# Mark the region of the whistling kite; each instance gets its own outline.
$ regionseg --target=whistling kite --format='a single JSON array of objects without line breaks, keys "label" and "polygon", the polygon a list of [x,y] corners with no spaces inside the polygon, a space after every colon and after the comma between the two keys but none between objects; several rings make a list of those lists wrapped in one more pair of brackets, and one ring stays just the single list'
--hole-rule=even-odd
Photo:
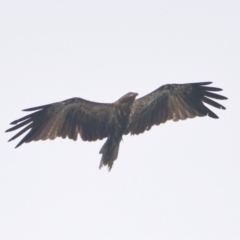
[{"label": "whistling kite", "polygon": [[117,159],[119,147],[123,134],[138,134],[142,133],[146,130],[150,130],[153,125],[158,125],[169,120],[177,121],[198,116],[208,116],[212,118],[218,118],[218,116],[205,106],[203,102],[220,109],[225,109],[225,107],[214,101],[210,98],[221,100],[228,98],[212,92],[220,91],[223,89],[206,86],[212,82],[203,82],[199,83],[179,84],[168,84],[160,87],[146,96],[136,99],[137,93],[130,92],[122,97],[114,103],[100,103],[88,101],[80,98],[74,98],[59,102],[23,110],[24,111],[36,111],[28,115],[12,122],[14,126],[5,132],[13,131],[22,127],[25,127],[9,140],[13,140],[28,130],[30,130],[23,138],[16,147],[20,146],[21,144],[39,140],[54,139],[57,137],[67,138],[77,140],[78,133],[84,141],[94,141],[99,139],[108,138],[99,152],[102,156],[100,164],[100,168],[104,165],[108,165],[109,170],[113,167],[113,161]]}]

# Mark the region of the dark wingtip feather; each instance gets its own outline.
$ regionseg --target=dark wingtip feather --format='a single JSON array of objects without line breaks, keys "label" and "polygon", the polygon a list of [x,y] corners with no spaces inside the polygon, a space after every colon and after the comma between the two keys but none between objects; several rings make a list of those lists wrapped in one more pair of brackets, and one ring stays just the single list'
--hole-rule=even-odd
[{"label": "dark wingtip feather", "polygon": [[[14,136],[7,141],[9,142],[15,139],[17,137],[15,136]],[[23,142],[20,141],[16,146],[15,148],[19,147]]]},{"label": "dark wingtip feather", "polygon": [[[14,147],[17,148],[24,143],[25,139],[25,137]],[[14,136],[10,139],[7,141],[9,142],[13,140],[17,137],[19,136],[17,135]]]},{"label": "dark wingtip feather", "polygon": [[208,85],[214,83],[212,82],[199,82],[195,83],[190,83],[193,85]]},{"label": "dark wingtip feather", "polygon": [[208,116],[215,119],[219,119],[219,118],[216,114],[208,113]]},{"label": "dark wingtip feather", "polygon": [[23,142],[21,140],[15,147],[15,149],[19,147],[19,146],[23,144]]},{"label": "dark wingtip feather", "polygon": [[209,91],[223,91],[223,89],[214,87],[211,87],[199,86],[202,90]]},{"label": "dark wingtip feather", "polygon": [[30,108],[24,109],[21,111],[33,111],[40,110],[44,108],[48,107],[53,104],[46,104],[48,105],[44,105]]},{"label": "dark wingtip feather", "polygon": [[18,120],[16,120],[12,122],[9,124],[14,125],[18,123]]},{"label": "dark wingtip feather", "polygon": [[13,140],[18,136],[16,135],[13,136],[13,137],[8,140],[8,142],[12,141]]},{"label": "dark wingtip feather", "polygon": [[6,130],[4,131],[6,132],[10,132],[14,130],[15,126],[10,128]]},{"label": "dark wingtip feather", "polygon": [[203,98],[202,96],[202,101],[212,106],[220,109],[224,109],[225,111],[225,107],[220,104],[216,102],[211,99],[204,96]]},{"label": "dark wingtip feather", "polygon": [[224,96],[221,97],[224,97],[220,100],[228,100],[228,98]]},{"label": "dark wingtip feather", "polygon": [[208,97],[221,100],[226,100],[227,98],[226,97],[212,92],[204,91],[203,94]]},{"label": "dark wingtip feather", "polygon": [[208,108],[207,109],[207,115],[212,118],[217,119],[219,118],[215,113]]},{"label": "dark wingtip feather", "polygon": [[34,107],[32,108],[24,109],[21,111],[31,111],[40,110],[44,107]]}]

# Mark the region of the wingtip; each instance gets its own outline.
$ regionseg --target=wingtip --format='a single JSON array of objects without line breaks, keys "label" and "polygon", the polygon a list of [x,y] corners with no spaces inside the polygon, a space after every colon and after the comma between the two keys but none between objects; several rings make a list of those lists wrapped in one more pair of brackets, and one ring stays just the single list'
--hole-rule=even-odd
[{"label": "wingtip", "polygon": [[19,142],[15,147],[15,149],[19,147],[19,146],[23,144],[23,142]]},{"label": "wingtip", "polygon": [[20,110],[25,112],[28,111],[32,111],[31,108],[27,108],[29,109],[24,109]]},{"label": "wingtip", "polygon": [[53,104],[46,104],[48,105],[44,105],[30,108],[24,109],[21,111],[34,111],[41,110],[52,105]]},{"label": "wingtip", "polygon": [[219,119],[219,118],[215,113],[211,112],[210,113],[209,111],[208,116],[215,119]]},{"label": "wingtip", "polygon": [[214,82],[209,82],[211,81],[207,82],[200,82],[192,83],[192,85],[201,85],[199,86],[204,85],[209,85],[213,83]]},{"label": "wingtip", "polygon": [[210,82],[204,82],[200,85],[209,85],[213,83],[214,82],[208,81]]},{"label": "wingtip", "polygon": [[16,127],[12,127],[6,130],[5,131],[5,132],[9,132],[14,131],[12,130]]},{"label": "wingtip", "polygon": [[9,124],[13,125],[16,125],[17,124],[17,120],[15,120]]},{"label": "wingtip", "polygon": [[[21,140],[15,147],[15,149],[19,147],[19,146],[23,144],[23,142]],[[15,139],[15,136],[11,138],[7,141],[10,142]]]}]

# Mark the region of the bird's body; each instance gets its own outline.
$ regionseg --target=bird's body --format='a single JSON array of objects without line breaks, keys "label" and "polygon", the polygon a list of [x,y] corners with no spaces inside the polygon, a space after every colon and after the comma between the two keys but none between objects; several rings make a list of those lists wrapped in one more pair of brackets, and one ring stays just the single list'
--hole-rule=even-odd
[{"label": "bird's body", "polygon": [[7,130],[7,132],[15,130],[22,127],[25,127],[8,141],[10,141],[16,138],[28,130],[30,130],[23,138],[16,147],[20,146],[21,144],[39,140],[54,139],[57,137],[67,138],[76,140],[79,134],[84,141],[94,141],[99,139],[108,138],[99,152],[102,156],[100,166],[108,165],[110,171],[114,161],[117,159],[119,147],[123,134],[139,134],[149,129],[154,125],[158,125],[169,120],[177,121],[198,116],[208,116],[212,118],[218,118],[216,114],[206,107],[203,102],[217,108],[224,109],[226,108],[209,98],[222,100],[228,98],[212,92],[223,90],[219,88],[205,86],[212,82],[204,82],[202,83],[176,84],[170,84],[164,85],[142,98],[136,99],[137,93],[128,93],[113,103],[98,103],[89,101],[79,98],[73,98],[64,101],[28,109],[23,111],[36,111],[28,115],[12,122],[15,126]]}]

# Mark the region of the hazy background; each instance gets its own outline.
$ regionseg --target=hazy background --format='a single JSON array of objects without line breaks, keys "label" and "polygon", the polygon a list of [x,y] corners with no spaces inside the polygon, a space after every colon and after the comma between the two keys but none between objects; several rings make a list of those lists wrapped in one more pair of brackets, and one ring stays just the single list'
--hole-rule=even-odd
[{"label": "hazy background", "polygon": [[[0,99],[1,105],[0,198],[0,239],[240,239],[240,193],[239,189],[240,177],[239,97],[240,77],[240,1],[202,1],[56,1],[9,1],[0,1]],[[13,133],[4,133],[10,122],[24,115],[22,109],[64,100],[73,97],[79,97],[100,102],[113,102],[129,91],[137,92],[142,96],[167,83],[184,83],[213,80],[214,86],[224,88],[222,94],[229,97],[229,101],[220,101],[228,110],[213,110],[221,118],[217,121],[207,117],[183,121],[177,123],[169,122],[138,136],[125,136],[121,144],[119,156],[110,173],[106,169],[98,170],[101,155],[97,154],[105,141],[88,142],[57,139],[26,144],[15,150],[15,146],[20,139],[7,143]]]}]

